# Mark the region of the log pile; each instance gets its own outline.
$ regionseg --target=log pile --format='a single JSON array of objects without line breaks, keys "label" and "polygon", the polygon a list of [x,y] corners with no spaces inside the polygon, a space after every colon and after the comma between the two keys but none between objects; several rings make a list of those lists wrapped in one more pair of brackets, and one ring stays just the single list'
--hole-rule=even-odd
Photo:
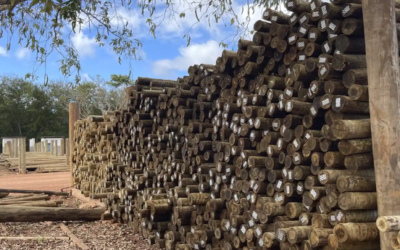
[{"label": "log pile", "polygon": [[0,206],[22,206],[43,207],[58,207],[61,203],[62,205],[62,201],[50,201],[50,196],[46,194],[26,194],[15,196],[9,196],[9,193],[0,193]]},{"label": "log pile", "polygon": [[285,4],[291,15],[266,9],[261,20],[255,23],[253,41],[240,40],[237,52],[225,50],[214,65],[194,65],[188,68],[188,76],[173,81],[138,77],[136,85],[130,88],[127,107],[98,119],[78,121],[75,133],[74,168],[75,184],[87,196],[104,199],[113,217],[121,222],[129,223],[151,243],[167,249],[355,249],[372,250],[379,249],[379,235],[375,222],[377,218],[377,202],[373,164],[364,38],[361,1],[333,0],[329,3],[318,1],[288,0]]},{"label": "log pile", "polygon": [[[105,211],[106,208],[86,209],[62,207],[63,201],[61,200],[52,200],[50,195],[65,196],[70,195],[67,193],[48,191],[20,190],[2,189],[0,191],[0,222],[32,222],[55,221],[79,221],[108,220],[108,215]],[[9,195],[12,193],[19,193],[19,195]]]},{"label": "log pile", "polygon": [[[39,173],[56,172],[66,172],[70,170],[70,167],[66,164],[66,160],[65,156],[56,156],[49,153],[30,152],[26,152],[26,169],[30,172],[34,171]],[[0,158],[0,164],[6,168],[11,171],[19,171],[19,159],[17,158],[5,157],[3,154]]]}]

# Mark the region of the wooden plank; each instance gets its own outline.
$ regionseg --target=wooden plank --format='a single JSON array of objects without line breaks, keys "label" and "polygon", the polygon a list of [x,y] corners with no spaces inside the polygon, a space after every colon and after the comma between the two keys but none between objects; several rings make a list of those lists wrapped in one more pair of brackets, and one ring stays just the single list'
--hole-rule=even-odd
[{"label": "wooden plank", "polygon": [[78,247],[84,250],[88,250],[90,249],[86,244],[85,246],[84,242],[74,235],[68,228],[64,223],[60,223],[60,227],[70,238]]},{"label": "wooden plank", "polygon": [[[379,216],[399,215],[400,199],[400,182],[398,181],[400,177],[400,168],[398,167],[399,155],[399,103],[399,73],[398,44],[396,30],[395,10],[394,1],[390,0],[365,0],[363,3],[363,13],[367,58],[367,65],[369,96],[374,159],[378,202],[378,212]],[[380,238],[382,250],[391,249],[390,244],[390,239],[393,233],[381,233]]]}]

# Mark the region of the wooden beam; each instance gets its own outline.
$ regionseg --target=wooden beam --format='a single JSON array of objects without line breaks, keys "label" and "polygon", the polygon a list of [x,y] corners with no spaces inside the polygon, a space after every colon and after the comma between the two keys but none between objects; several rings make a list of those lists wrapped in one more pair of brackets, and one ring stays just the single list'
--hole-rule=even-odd
[{"label": "wooden beam", "polygon": [[78,238],[78,237],[74,235],[64,223],[60,223],[60,227],[64,232],[64,233],[68,235],[73,242],[81,249],[85,250],[89,250],[90,248],[86,245],[85,245],[83,241]]},{"label": "wooden beam", "polygon": [[[400,199],[400,181],[400,169],[398,165],[399,157],[399,123],[400,119],[399,112],[399,73],[398,44],[396,30],[396,22],[394,1],[390,0],[365,0],[363,3],[363,13],[367,61],[367,65],[369,96],[374,159],[378,202],[378,212],[379,216],[399,215]],[[390,244],[390,239],[393,233],[381,233],[380,238],[382,250],[391,249]]]},{"label": "wooden beam", "polygon": [[[79,119],[80,115],[79,104],[77,103],[69,103],[69,142],[70,152],[73,152],[74,136],[74,126],[75,122]],[[71,182],[71,187],[73,184],[73,175],[72,177],[73,168],[72,154],[70,154],[70,162]]]}]

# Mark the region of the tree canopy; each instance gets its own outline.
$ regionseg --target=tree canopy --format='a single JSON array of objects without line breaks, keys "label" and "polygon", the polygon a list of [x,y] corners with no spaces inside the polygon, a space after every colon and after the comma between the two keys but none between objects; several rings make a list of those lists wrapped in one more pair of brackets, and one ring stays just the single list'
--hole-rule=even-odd
[{"label": "tree canopy", "polygon": [[47,86],[36,84],[30,81],[16,77],[0,77],[0,137],[13,136],[24,136],[38,139],[43,136],[63,136],[68,137],[68,103],[72,101],[79,102],[81,118],[85,118],[89,115],[101,115],[104,111],[117,110],[121,108],[125,99],[123,88],[119,88],[109,87],[102,78],[94,81],[87,81],[75,86],[61,81],[52,81]]},{"label": "tree canopy", "polygon": [[[235,2],[231,0],[208,1],[198,0],[194,1],[182,0],[168,0],[164,1],[144,0],[139,1],[123,0],[103,1],[93,0],[0,0],[0,37],[7,38],[7,49],[11,49],[13,36],[18,36],[18,44],[36,53],[37,64],[41,65],[46,63],[48,56],[53,53],[61,55],[59,62],[60,70],[64,76],[69,77],[75,75],[76,82],[80,81],[80,66],[79,56],[70,39],[73,34],[81,31],[83,27],[88,27],[96,33],[95,40],[100,47],[109,46],[118,55],[119,61],[123,58],[141,59],[139,52],[143,44],[138,38],[138,34],[133,33],[132,22],[136,21],[130,17],[129,11],[133,9],[141,9],[141,15],[145,18],[149,28],[149,32],[155,37],[157,28],[167,20],[172,21],[178,18],[185,18],[188,13],[195,13],[196,19],[192,25],[195,25],[203,20],[207,22],[210,26],[219,22],[223,22],[234,27],[240,32],[248,29],[248,17],[245,22],[238,19],[239,12],[234,8]],[[254,0],[250,2],[246,1],[248,7],[241,10],[249,17],[256,7],[276,6],[284,0]],[[184,37],[190,45],[191,39],[189,29]],[[32,74],[27,74],[27,77],[32,77]]]}]

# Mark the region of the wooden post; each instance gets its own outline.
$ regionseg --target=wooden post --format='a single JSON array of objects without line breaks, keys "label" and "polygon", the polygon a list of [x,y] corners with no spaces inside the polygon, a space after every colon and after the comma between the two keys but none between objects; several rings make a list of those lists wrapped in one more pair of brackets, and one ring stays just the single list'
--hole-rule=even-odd
[{"label": "wooden post", "polygon": [[[396,32],[395,8],[393,0],[365,0],[363,3],[363,10],[367,64],[369,96],[374,159],[376,179],[376,188],[378,200],[378,212],[379,216],[384,216],[399,215],[400,199],[399,193],[400,187],[399,177],[400,175],[400,169],[398,165],[399,157],[399,123],[400,121],[398,99],[399,101],[399,73],[398,44]],[[390,239],[393,233],[380,233],[381,250],[391,249],[390,244]]]},{"label": "wooden post", "polygon": [[69,142],[69,138],[65,139],[65,141],[66,151],[65,149],[66,153],[66,162],[68,166],[70,163],[70,149]]},{"label": "wooden post", "polygon": [[17,158],[19,154],[17,153],[19,152],[18,149],[18,139],[14,139],[12,140],[13,142],[13,156],[11,157],[16,158]]},{"label": "wooden post", "polygon": [[26,161],[25,157],[26,145],[26,139],[27,138],[23,137],[19,139],[19,173],[24,174],[26,174]]},{"label": "wooden post", "polygon": [[8,152],[8,156],[11,157],[12,153],[12,145],[11,141],[9,141],[6,143],[6,147]]},{"label": "wooden post", "polygon": [[65,152],[65,139],[63,139],[65,138],[61,139],[61,143],[59,153],[58,155],[61,156],[63,156]]},{"label": "wooden post", "polygon": [[77,103],[69,103],[69,142],[70,156],[69,154],[70,159],[70,163],[71,183],[71,187],[73,184],[73,178],[72,174],[73,170],[72,156],[74,141],[74,126],[75,122],[79,119],[80,115],[79,104]]},{"label": "wooden post", "polygon": [[44,147],[45,145],[44,150],[45,148],[44,152],[48,152],[49,151],[48,144],[49,143],[48,140],[45,140],[45,144]]}]

